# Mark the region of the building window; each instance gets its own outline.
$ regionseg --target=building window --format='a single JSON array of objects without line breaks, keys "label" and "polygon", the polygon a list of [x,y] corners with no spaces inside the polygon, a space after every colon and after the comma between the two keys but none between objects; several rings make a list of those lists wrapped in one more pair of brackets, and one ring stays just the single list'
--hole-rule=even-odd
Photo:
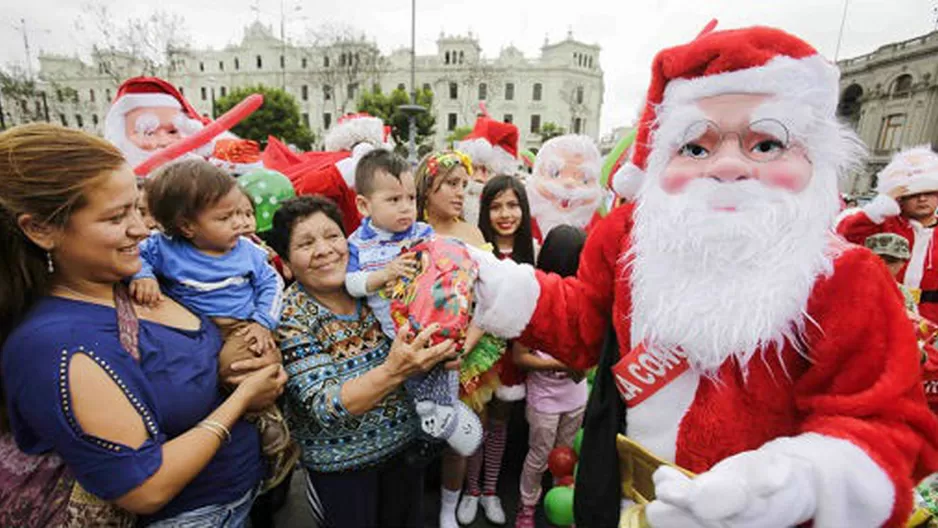
[{"label": "building window", "polygon": [[207,88],[203,86],[200,90],[201,100],[203,101],[207,100]]},{"label": "building window", "polygon": [[444,57],[445,57],[444,64],[449,65],[450,63],[450,52],[448,51],[446,51]]},{"label": "building window", "polygon": [[582,119],[578,117],[574,119],[573,124],[573,131],[576,135],[581,133],[582,125]]},{"label": "building window", "polygon": [[478,100],[483,101],[487,99],[487,84],[485,83],[480,83],[478,89]]},{"label": "building window", "polygon": [[449,113],[447,123],[447,131],[452,131],[456,129],[457,123],[457,113]]},{"label": "building window", "polygon": [[541,101],[542,97],[542,83],[535,83],[533,86],[533,90],[532,97],[533,101]]},{"label": "building window", "polygon": [[95,127],[96,126],[99,124],[99,119],[97,114],[92,114],[92,123]]},{"label": "building window", "polygon": [[589,63],[588,65],[591,70],[593,67],[593,56],[590,56],[589,59]]},{"label": "building window", "polygon": [[64,101],[62,89],[57,89],[56,91],[57,95],[57,98],[58,102],[62,102]]},{"label": "building window", "polygon": [[901,134],[906,118],[906,114],[895,114],[887,116],[883,121],[878,143],[878,150],[892,151],[897,150],[900,146]]},{"label": "building window", "polygon": [[459,64],[463,64],[464,62],[464,51],[459,51]]},{"label": "building window", "polygon": [[79,102],[79,94],[77,90],[72,90],[72,94],[71,92],[72,98],[72,102],[76,104]]},{"label": "building window", "polygon": [[541,116],[537,114],[533,114],[531,117],[530,126],[530,133],[539,133],[541,125]]},{"label": "building window", "polygon": [[323,89],[324,100],[328,101],[332,99],[332,86],[330,85],[325,85],[324,84]]},{"label": "building window", "polygon": [[240,62],[238,57],[234,58],[234,64],[235,70],[239,70],[240,68]]},{"label": "building window", "polygon": [[285,69],[285,58],[282,54],[280,57],[280,67],[281,69]]},{"label": "building window", "polygon": [[62,125],[67,127],[68,125],[68,121],[64,113],[60,113],[59,116],[60,121]]},{"label": "building window", "polygon": [[513,115],[511,114],[504,114],[503,118],[503,122],[508,123],[513,123]]},{"label": "building window", "polygon": [[331,127],[332,117],[331,113],[324,113],[323,116],[323,123],[324,129],[328,129]]},{"label": "building window", "polygon": [[452,83],[449,83],[449,97],[453,100],[458,99],[458,84],[454,82],[450,82]]},{"label": "building window", "polygon": [[513,101],[515,92],[515,87],[514,83],[507,83],[505,87],[505,99],[508,101]]},{"label": "building window", "polygon": [[302,85],[301,90],[301,99],[305,101],[308,100],[308,86],[306,85]]},{"label": "building window", "polygon": [[106,89],[106,97],[107,101],[111,101],[112,97],[111,91],[110,89]]},{"label": "building window", "polygon": [[406,91],[406,87],[404,83],[400,83],[397,85],[397,89],[401,91]]},{"label": "building window", "polygon": [[225,97],[227,94],[226,89],[227,88],[223,86],[221,87],[220,88],[220,95],[221,97]]},{"label": "building window", "polygon": [[323,61],[323,67],[327,68],[330,67],[330,60],[328,56],[324,56]]},{"label": "building window", "polygon": [[205,70],[204,62],[199,61],[199,68],[200,72],[204,72]]},{"label": "building window", "polygon": [[911,94],[912,82],[913,81],[912,76],[908,74],[905,74],[898,77],[893,83],[891,92],[892,98],[903,98],[907,97]]},{"label": "building window", "polygon": [[432,90],[432,88],[430,84],[428,83],[424,83],[422,87],[422,90],[425,92],[431,92]]},{"label": "building window", "polygon": [[303,121],[306,127],[309,128],[310,124],[309,118],[309,114],[307,113],[303,113],[302,116]]},{"label": "building window", "polygon": [[584,87],[580,86],[576,88],[575,100],[577,104],[583,104],[584,100]]},{"label": "building window", "polygon": [[302,58],[301,61],[301,67],[302,69],[306,69],[307,67],[307,58]]},{"label": "building window", "polygon": [[261,55],[257,55],[256,58],[256,65],[257,69],[262,69],[262,63],[263,65],[262,57]]},{"label": "building window", "polygon": [[90,102],[95,102],[95,93],[93,89],[90,89],[89,92],[89,98]]},{"label": "building window", "polygon": [[37,116],[41,114],[42,112],[42,110],[39,100],[35,101],[35,107],[34,105],[35,111],[35,113]]},{"label": "building window", "polygon": [[26,100],[21,100],[20,102],[21,112],[25,114],[26,113],[28,112],[28,104]]},{"label": "building window", "polygon": [[224,61],[218,61],[218,67],[219,71],[224,71]]},{"label": "building window", "polygon": [[347,98],[348,100],[352,100],[356,97],[356,93],[358,85],[358,83],[349,83],[347,86]]},{"label": "building window", "polygon": [[75,118],[76,122],[76,126],[79,128],[83,128],[83,119],[81,115],[76,113]]}]

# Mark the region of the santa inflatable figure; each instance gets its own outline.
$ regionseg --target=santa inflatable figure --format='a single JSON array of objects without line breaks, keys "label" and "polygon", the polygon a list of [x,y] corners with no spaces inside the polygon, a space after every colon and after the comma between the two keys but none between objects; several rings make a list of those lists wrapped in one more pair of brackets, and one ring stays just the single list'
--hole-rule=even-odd
[{"label": "santa inflatable figure", "polygon": [[515,175],[519,169],[518,151],[519,133],[518,128],[514,124],[497,121],[490,117],[484,104],[480,104],[481,114],[477,119],[472,132],[460,141],[454,142],[454,149],[466,154],[471,158],[473,165],[473,172],[468,185],[464,202],[463,219],[473,225],[478,225],[479,212],[482,189],[490,177],[497,175]]},{"label": "santa inflatable figure", "polygon": [[[154,77],[134,77],[123,82],[119,88],[105,118],[104,137],[120,149],[131,166],[138,167],[160,151],[174,145],[204,129],[213,121],[200,115],[177,89],[167,81]],[[262,167],[259,149],[256,142],[239,138],[221,128],[218,134],[204,141],[201,145],[179,156],[200,156],[235,174],[242,174]]]},{"label": "santa inflatable figure", "polygon": [[[476,322],[485,330],[551,354],[577,370],[601,364],[589,406],[575,493],[577,526],[618,526],[621,494],[629,498],[620,510],[627,525],[658,528],[699,527],[748,528],[788,527],[810,522],[820,528],[903,526],[911,511],[913,483],[938,467],[938,420],[928,409],[922,389],[918,346],[898,289],[882,262],[866,248],[851,245],[831,232],[838,207],[837,177],[863,156],[855,134],[836,120],[839,71],[809,44],[778,29],[761,27],[716,32],[712,22],[694,41],[662,51],[654,59],[651,82],[630,164],[646,176],[634,202],[615,209],[593,229],[583,251],[577,277],[564,279],[482,253]],[[608,462],[617,456],[617,432],[626,434],[635,446],[621,450],[622,476]]]},{"label": "santa inflatable figure", "polygon": [[600,182],[602,158],[598,149],[592,139],[584,135],[562,135],[546,141],[536,156],[532,175],[526,183],[532,218],[532,232],[541,242],[554,226],[564,224],[586,229],[599,219],[598,211],[602,205],[606,194]]},{"label": "santa inflatable figure", "polygon": [[862,245],[867,237],[882,233],[894,233],[906,239],[911,249],[911,255],[906,266],[900,272],[897,278],[911,293],[919,307],[919,312],[929,320],[938,321],[938,269],[931,264],[938,258],[938,248],[932,239],[937,222],[936,211],[938,204],[938,156],[927,145],[898,153],[878,175],[878,196],[862,208],[845,211],[836,229],[848,240]]}]

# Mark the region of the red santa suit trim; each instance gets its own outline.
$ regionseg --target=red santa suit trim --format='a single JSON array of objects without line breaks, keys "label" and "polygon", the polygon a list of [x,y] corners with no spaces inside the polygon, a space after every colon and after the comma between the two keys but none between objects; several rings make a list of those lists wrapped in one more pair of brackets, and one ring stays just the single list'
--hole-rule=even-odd
[{"label": "red santa suit trim", "polygon": [[[921,384],[918,346],[898,291],[881,261],[865,249],[849,248],[835,258],[831,276],[817,279],[806,307],[809,322],[804,337],[806,357],[787,344],[781,351],[771,348],[759,352],[743,370],[731,359],[712,377],[702,377],[691,369],[628,413],[628,433],[656,453],[698,473],[737,453],[784,444],[784,452],[810,461],[817,493],[816,526],[866,526],[884,519],[887,526],[901,527],[911,511],[913,482],[938,468],[938,420],[927,408]],[[549,353],[576,369],[594,366],[610,316],[624,353],[631,349],[631,302],[628,273],[629,232],[633,206],[628,204],[611,212],[593,231],[584,248],[578,277],[564,279],[538,272],[539,299],[530,323],[520,338],[523,344]]]}]

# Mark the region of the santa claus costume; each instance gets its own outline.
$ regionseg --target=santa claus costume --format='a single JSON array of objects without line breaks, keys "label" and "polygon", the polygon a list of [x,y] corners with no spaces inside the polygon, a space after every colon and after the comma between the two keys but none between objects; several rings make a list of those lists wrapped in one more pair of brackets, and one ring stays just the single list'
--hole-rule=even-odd
[{"label": "santa claus costume", "polygon": [[[938,265],[938,246],[934,243],[935,211],[936,201],[931,197],[925,196],[920,198],[916,195],[938,193],[938,156],[927,145],[897,153],[891,161],[878,175],[878,196],[864,207],[845,214],[838,224],[837,229],[846,239],[857,244],[863,244],[867,237],[882,233],[894,233],[906,239],[911,247],[911,256],[906,267],[901,271],[897,279],[909,289],[918,303],[921,315],[929,320],[938,321]],[[926,218],[922,221],[901,214],[900,202],[910,200],[933,201],[926,205]]]},{"label": "santa claus costume", "polygon": [[518,155],[519,131],[514,124],[495,120],[490,117],[484,105],[480,105],[482,113],[477,119],[471,133],[461,140],[454,142],[453,148],[468,155],[473,162],[473,173],[466,191],[463,218],[472,225],[478,224],[480,201],[482,189],[490,177],[497,175],[516,175],[520,166]]},{"label": "santa claus costume", "polygon": [[532,175],[526,183],[532,218],[532,231],[540,243],[556,225],[571,225],[587,231],[600,217],[598,211],[602,206],[607,194],[600,183],[602,159],[599,151],[592,139],[587,136],[570,134],[552,138],[543,144],[536,156]]},{"label": "santa claus costume", "polygon": [[[611,424],[608,437],[584,439],[582,451],[610,466],[615,430],[622,430],[656,456],[698,474],[693,479],[668,466],[654,473],[655,500],[637,510],[642,522],[655,528],[719,526],[728,528],[792,526],[811,521],[816,527],[902,526],[911,511],[913,482],[938,466],[938,421],[927,408],[922,388],[916,339],[894,282],[876,255],[835,237],[830,230],[838,208],[837,177],[860,157],[860,145],[853,132],[836,122],[839,70],[803,41],[777,29],[761,27],[713,32],[713,23],[694,41],[658,53],[629,170],[646,174],[635,202],[614,210],[589,234],[577,277],[564,279],[482,255],[477,323],[486,330],[552,354],[576,369],[594,366],[609,325],[616,365],[596,376],[617,387],[626,423]],[[618,478],[597,487],[596,464],[580,465],[576,493],[578,526],[609,526],[609,503],[594,498],[619,494]]]}]

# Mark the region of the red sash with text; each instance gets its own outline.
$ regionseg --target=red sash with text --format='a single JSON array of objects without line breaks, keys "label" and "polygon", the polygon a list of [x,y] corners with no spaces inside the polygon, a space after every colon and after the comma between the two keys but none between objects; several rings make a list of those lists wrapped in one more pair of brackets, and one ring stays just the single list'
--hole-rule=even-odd
[{"label": "red sash with text", "polygon": [[684,356],[678,351],[673,351],[650,353],[643,342],[622,358],[612,369],[616,386],[622,399],[628,407],[636,407],[686,371],[689,366]]}]

